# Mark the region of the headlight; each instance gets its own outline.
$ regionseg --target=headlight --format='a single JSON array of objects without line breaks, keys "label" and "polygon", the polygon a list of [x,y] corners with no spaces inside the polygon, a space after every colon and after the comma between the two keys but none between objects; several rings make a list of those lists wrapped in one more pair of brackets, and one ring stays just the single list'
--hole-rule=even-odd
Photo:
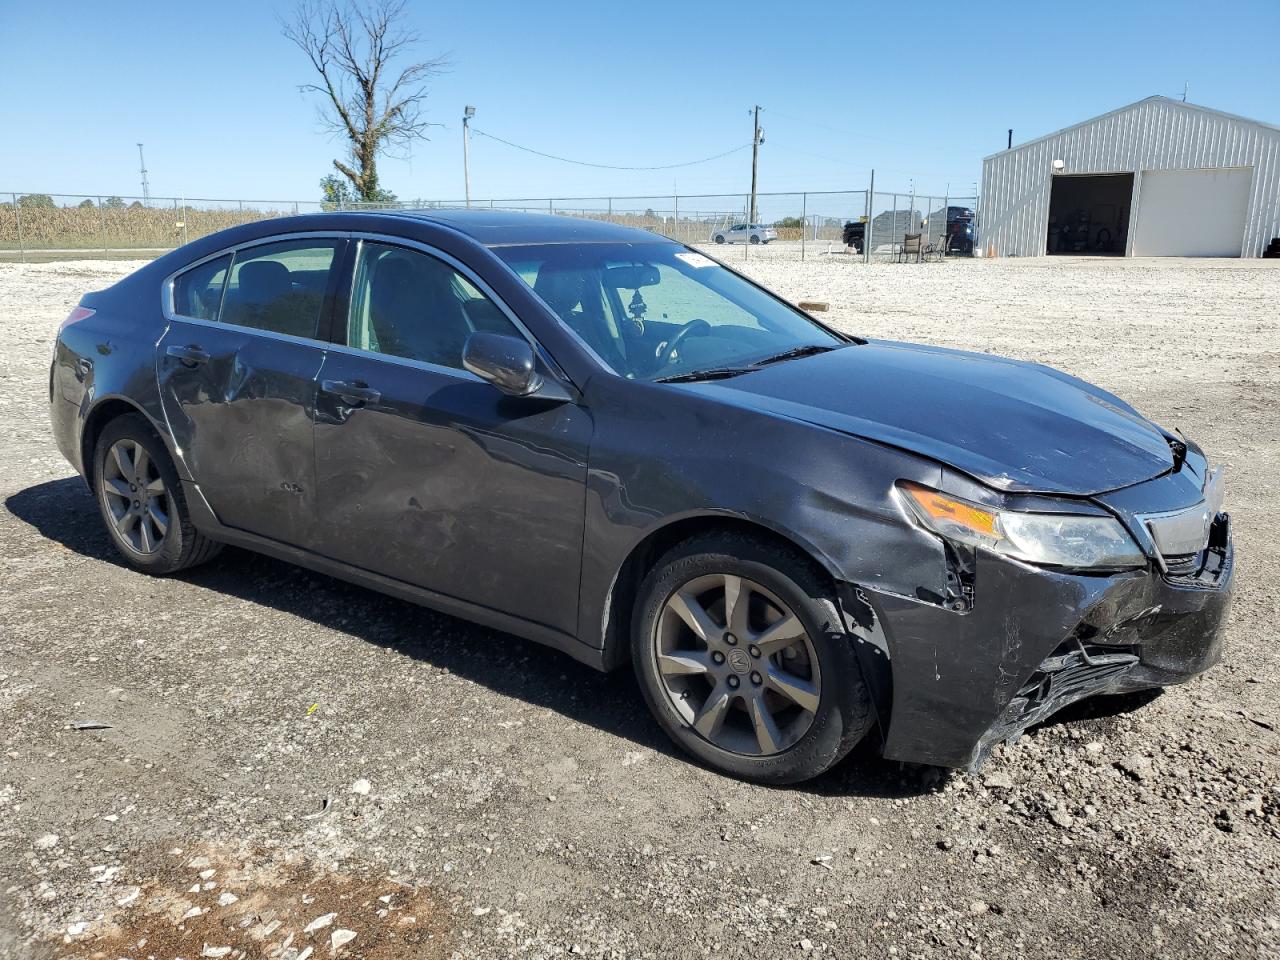
[{"label": "headlight", "polygon": [[939,536],[1031,563],[1060,567],[1119,569],[1145,566],[1147,559],[1116,518],[1084,515],[1015,512],[970,503],[904,480],[899,485],[909,506],[921,524]]}]

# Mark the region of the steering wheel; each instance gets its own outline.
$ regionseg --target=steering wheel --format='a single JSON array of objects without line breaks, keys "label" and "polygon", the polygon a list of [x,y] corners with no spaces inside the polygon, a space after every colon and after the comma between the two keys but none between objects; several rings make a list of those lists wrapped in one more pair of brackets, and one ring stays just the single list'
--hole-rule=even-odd
[{"label": "steering wheel", "polygon": [[709,323],[701,318],[697,318],[683,325],[660,351],[660,368],[671,364],[675,355],[678,351],[679,346],[689,337],[695,335],[705,335],[711,332],[711,327]]}]

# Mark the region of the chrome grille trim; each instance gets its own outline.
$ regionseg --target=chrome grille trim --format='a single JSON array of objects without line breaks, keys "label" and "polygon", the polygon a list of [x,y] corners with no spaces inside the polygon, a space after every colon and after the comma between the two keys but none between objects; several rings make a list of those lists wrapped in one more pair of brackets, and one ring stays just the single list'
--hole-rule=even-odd
[{"label": "chrome grille trim", "polygon": [[1221,468],[1209,472],[1204,487],[1204,499],[1196,505],[1176,511],[1138,515],[1138,519],[1148,531],[1156,548],[1156,558],[1163,572],[1169,572],[1169,561],[1196,556],[1206,548],[1213,520],[1221,510],[1224,494]]}]

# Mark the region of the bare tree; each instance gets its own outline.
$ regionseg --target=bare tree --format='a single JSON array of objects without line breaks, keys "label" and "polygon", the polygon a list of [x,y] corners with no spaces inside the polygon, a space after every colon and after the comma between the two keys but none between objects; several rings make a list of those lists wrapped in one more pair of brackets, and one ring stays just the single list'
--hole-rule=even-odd
[{"label": "bare tree", "polygon": [[429,81],[448,65],[444,56],[400,65],[422,41],[418,33],[404,26],[406,0],[301,0],[291,21],[281,21],[284,35],[306,54],[320,81],[300,86],[300,91],[321,94],[320,116],[326,128],[349,142],[351,163],[334,159],[334,168],[349,180],[359,200],[389,199],[389,195],[379,187],[376,165],[379,154],[406,155],[415,139],[424,139],[430,125],[423,116]]}]

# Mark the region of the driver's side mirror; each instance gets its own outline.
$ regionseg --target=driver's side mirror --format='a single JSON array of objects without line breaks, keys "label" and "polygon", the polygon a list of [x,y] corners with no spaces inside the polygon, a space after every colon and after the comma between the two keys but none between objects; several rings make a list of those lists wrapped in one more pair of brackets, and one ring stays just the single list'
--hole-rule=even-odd
[{"label": "driver's side mirror", "polygon": [[535,393],[543,386],[544,378],[538,370],[538,363],[532,347],[526,340],[518,337],[486,332],[473,332],[465,341],[462,358],[464,367],[508,395],[524,398]]}]

